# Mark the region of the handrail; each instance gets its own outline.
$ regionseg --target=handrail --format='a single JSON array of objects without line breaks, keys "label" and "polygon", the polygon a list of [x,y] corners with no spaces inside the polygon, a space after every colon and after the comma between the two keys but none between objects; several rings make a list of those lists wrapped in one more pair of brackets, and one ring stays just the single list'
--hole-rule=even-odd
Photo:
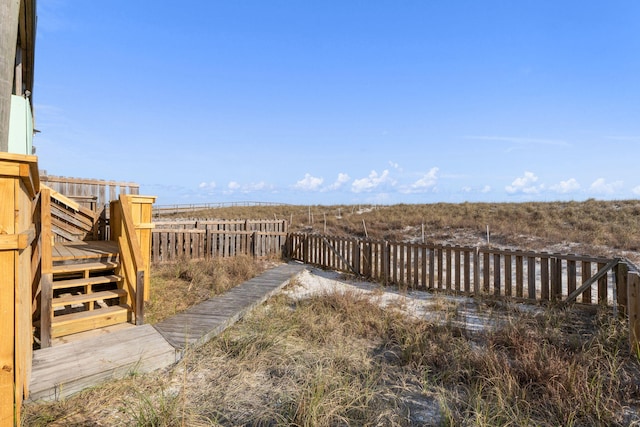
[{"label": "handrail", "polygon": [[121,272],[123,273],[125,284],[133,297],[132,299],[136,325],[142,325],[144,321],[144,264],[140,245],[137,237],[131,212],[131,206],[128,198],[124,195],[120,195],[118,200],[111,203],[112,215],[112,240],[117,240],[121,259]]},{"label": "handrail", "polygon": [[42,183],[41,188],[48,191],[50,200],[50,205],[52,210],[52,229],[57,238],[64,241],[81,240],[94,240],[98,237],[96,228],[99,217],[95,212],[80,205],[76,202],[61,194]]},{"label": "handrail", "polygon": [[53,277],[52,270],[53,266],[52,253],[53,236],[52,231],[51,202],[51,191],[48,187],[42,186],[40,193],[40,199],[41,243],[41,261],[40,306],[40,345],[42,349],[51,346],[51,321],[53,314],[52,302],[53,294]]}]

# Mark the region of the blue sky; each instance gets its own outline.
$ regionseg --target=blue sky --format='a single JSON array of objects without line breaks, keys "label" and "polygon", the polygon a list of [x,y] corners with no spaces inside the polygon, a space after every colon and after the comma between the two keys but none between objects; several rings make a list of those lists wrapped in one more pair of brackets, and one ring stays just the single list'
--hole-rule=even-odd
[{"label": "blue sky", "polygon": [[160,0],[39,0],[35,100],[37,128],[42,132],[35,139],[41,167],[51,174],[139,182],[143,193],[159,196],[157,204],[192,203],[248,200],[308,204],[370,203],[420,203],[478,201],[535,201],[640,198],[640,1],[523,1],[244,0],[173,2]]}]

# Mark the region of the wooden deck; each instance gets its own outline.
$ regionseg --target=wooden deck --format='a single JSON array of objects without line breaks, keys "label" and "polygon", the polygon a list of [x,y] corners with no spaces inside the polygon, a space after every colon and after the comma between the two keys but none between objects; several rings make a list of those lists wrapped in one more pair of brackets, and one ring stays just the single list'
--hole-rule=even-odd
[{"label": "wooden deck", "polygon": [[154,326],[147,325],[108,331],[80,340],[73,340],[70,336],[66,343],[35,351],[33,357],[33,368],[30,385],[30,400],[48,400],[64,398],[85,388],[96,385],[103,381],[124,376],[132,372],[141,373],[170,366],[181,359],[186,347],[199,345],[214,337],[287,284],[290,278],[305,269],[304,264],[292,263],[277,267],[232,289],[223,295],[212,298]]},{"label": "wooden deck", "polygon": [[84,260],[98,257],[111,258],[115,258],[118,253],[118,246],[116,242],[108,241],[76,241],[72,242],[57,243],[52,246],[52,258],[54,262],[62,262],[78,260]]}]

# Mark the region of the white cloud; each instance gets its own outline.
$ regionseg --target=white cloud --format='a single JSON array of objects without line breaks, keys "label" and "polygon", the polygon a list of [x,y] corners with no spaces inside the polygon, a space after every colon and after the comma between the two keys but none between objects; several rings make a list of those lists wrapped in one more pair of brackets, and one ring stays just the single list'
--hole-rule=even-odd
[{"label": "white cloud", "polygon": [[306,173],[303,179],[297,181],[294,187],[301,190],[308,191],[313,191],[318,190],[324,181],[324,179],[320,177],[315,177],[308,173]]},{"label": "white cloud", "polygon": [[436,184],[437,186],[439,168],[433,167],[425,174],[418,180],[411,185],[407,192],[413,193],[418,192],[423,192],[431,190],[435,190]]},{"label": "white cloud", "polygon": [[592,193],[609,195],[613,194],[622,187],[623,183],[622,181],[616,181],[608,184],[604,178],[599,178],[590,185],[589,191]]},{"label": "white cloud", "polygon": [[345,173],[339,173],[337,178],[335,182],[326,188],[326,190],[336,190],[340,188],[345,184],[351,179],[349,175]]},{"label": "white cloud", "polygon": [[485,193],[485,194],[490,192],[492,190],[491,186],[487,185],[485,185],[480,191],[481,193]]},{"label": "white cloud", "polygon": [[462,187],[461,191],[464,193],[470,193],[472,191],[472,187],[468,186],[463,186],[465,187]]},{"label": "white cloud", "polygon": [[633,188],[632,191],[635,195],[640,195],[640,186],[637,186]]},{"label": "white cloud", "polygon": [[398,162],[389,161],[389,165],[393,168],[401,172],[403,171],[401,167]]},{"label": "white cloud", "polygon": [[224,194],[231,194],[239,192],[244,194],[261,191],[273,190],[273,186],[263,181],[257,182],[258,183],[240,184],[235,181],[230,181],[227,186],[227,190],[224,191]]},{"label": "white cloud", "polygon": [[565,181],[562,181],[558,184],[550,187],[550,189],[558,193],[565,194],[574,192],[582,188],[575,178],[571,178]]},{"label": "white cloud", "polygon": [[505,187],[505,190],[510,194],[522,193],[527,194],[538,194],[545,186],[541,185],[536,186],[535,184],[538,180],[538,177],[532,172],[525,171],[524,176],[516,178],[511,185]]},{"label": "white cloud", "polygon": [[351,187],[353,192],[357,193],[370,191],[387,182],[392,182],[389,175],[389,171],[385,169],[380,175],[374,170],[370,173],[368,177],[354,180]]},{"label": "white cloud", "polygon": [[208,183],[206,182],[201,182],[198,187],[201,189],[212,189],[216,188],[216,183],[213,181],[212,181]]}]

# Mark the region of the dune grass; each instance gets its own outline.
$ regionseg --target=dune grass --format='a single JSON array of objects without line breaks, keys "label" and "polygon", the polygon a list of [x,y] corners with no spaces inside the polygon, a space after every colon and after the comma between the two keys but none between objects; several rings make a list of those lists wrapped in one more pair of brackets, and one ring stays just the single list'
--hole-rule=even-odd
[{"label": "dune grass", "polygon": [[454,235],[463,233],[469,236],[469,244],[485,241],[487,225],[495,243],[517,246],[522,249],[538,250],[562,242],[574,242],[580,244],[581,253],[606,256],[598,246],[604,246],[615,250],[636,251],[640,249],[640,200],[600,201],[591,199],[581,202],[475,203],[404,204],[373,206],[343,205],[325,206],[296,206],[290,205],[222,208],[171,216],[166,218],[187,217],[193,218],[246,219],[276,218],[291,221],[291,231],[304,231],[325,232],[332,235],[365,237],[365,226],[368,236],[376,239],[401,240],[421,238],[424,224],[427,240],[437,242],[449,239]]},{"label": "dune grass", "polygon": [[73,425],[203,426],[270,425],[303,426],[371,425],[399,426],[422,425],[460,426],[531,425],[539,426],[626,425],[639,418],[637,408],[629,407],[640,397],[637,360],[628,351],[625,325],[604,312],[593,314],[570,310],[549,309],[542,314],[528,314],[507,308],[493,312],[503,320],[498,328],[480,333],[466,331],[453,322],[441,323],[406,317],[400,310],[383,309],[359,293],[328,293],[303,300],[293,300],[283,295],[276,296],[217,338],[191,352],[169,372],[132,376],[83,392],[62,402],[26,406],[24,425]]}]

